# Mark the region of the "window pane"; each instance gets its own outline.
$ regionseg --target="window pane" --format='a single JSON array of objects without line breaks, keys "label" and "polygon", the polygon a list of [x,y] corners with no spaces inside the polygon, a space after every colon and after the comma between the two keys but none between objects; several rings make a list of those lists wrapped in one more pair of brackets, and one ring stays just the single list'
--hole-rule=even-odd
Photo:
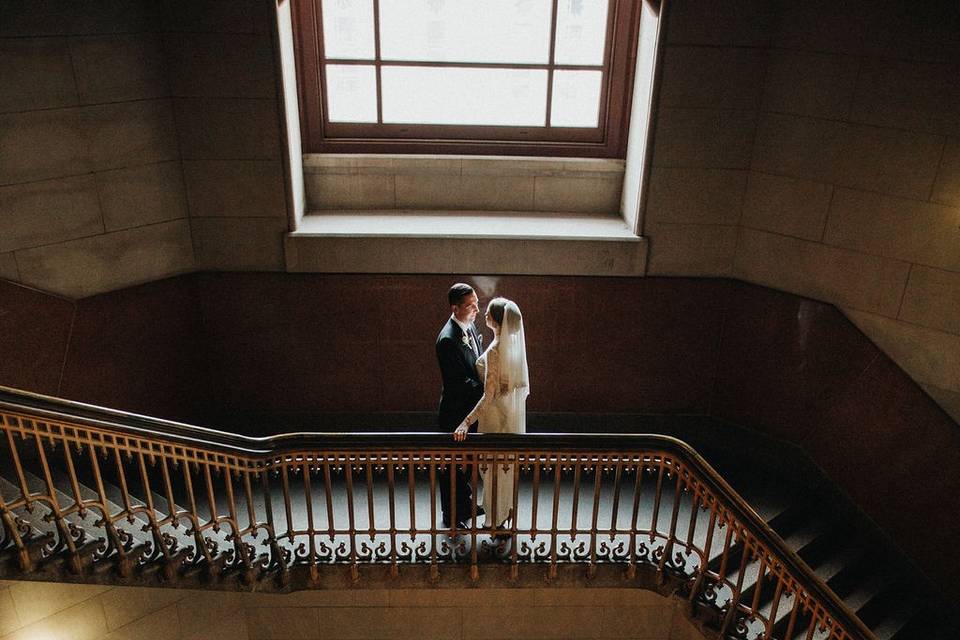
[{"label": "window pane", "polygon": [[548,63],[551,13],[551,0],[380,0],[381,57],[386,60],[511,63]]},{"label": "window pane", "polygon": [[374,28],[372,0],[322,0],[323,40],[325,58],[356,59],[373,59],[375,54],[374,39]]},{"label": "window pane", "polygon": [[598,123],[599,104],[602,74],[600,71],[568,71],[558,70],[554,72],[551,117],[551,126],[578,127],[596,127]]},{"label": "window pane", "polygon": [[376,75],[374,66],[356,65],[325,65],[325,76],[327,89],[328,115],[329,122],[342,122],[363,123],[377,122],[376,85]]},{"label": "window pane", "polygon": [[557,38],[555,54],[555,64],[602,65],[606,35],[606,27],[608,3],[606,0],[560,0],[558,4],[557,29]]},{"label": "window pane", "polygon": [[543,70],[433,67],[384,67],[382,71],[383,115],[384,123],[545,126],[547,72]]}]

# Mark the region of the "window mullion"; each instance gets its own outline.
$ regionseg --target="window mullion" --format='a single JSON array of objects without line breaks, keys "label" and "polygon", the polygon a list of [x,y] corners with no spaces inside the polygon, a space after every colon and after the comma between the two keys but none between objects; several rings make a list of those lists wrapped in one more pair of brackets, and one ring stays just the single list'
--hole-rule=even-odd
[{"label": "window mullion", "polygon": [[377,120],[378,124],[383,124],[383,105],[382,92],[381,71],[382,67],[381,62],[381,53],[379,9],[380,5],[379,0],[373,0],[374,35],[375,55],[375,72],[376,88],[377,110]]},{"label": "window mullion", "polygon": [[558,4],[558,0],[553,0],[552,5],[552,9],[549,52],[547,75],[547,92],[545,104],[546,110],[545,125],[546,129],[551,127],[551,118],[554,70],[555,62],[556,37]]}]

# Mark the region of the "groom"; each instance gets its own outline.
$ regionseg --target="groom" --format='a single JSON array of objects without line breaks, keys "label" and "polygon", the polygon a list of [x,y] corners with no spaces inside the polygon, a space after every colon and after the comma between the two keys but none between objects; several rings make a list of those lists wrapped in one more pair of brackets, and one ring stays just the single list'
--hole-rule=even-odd
[{"label": "groom", "polygon": [[[473,323],[479,311],[477,295],[470,285],[459,283],[453,285],[448,293],[451,316],[440,332],[435,345],[443,383],[438,419],[440,430],[453,432],[474,407],[483,395],[483,383],[477,374],[476,361],[482,351],[482,337],[476,330]],[[472,494],[471,487],[463,470],[459,468],[453,471],[456,496],[456,526],[461,529],[471,516]],[[452,521],[450,486],[450,468],[440,475],[441,503],[444,527],[451,527]],[[469,426],[470,432],[477,432],[477,422]],[[478,504],[477,515],[483,515],[484,511]]]}]

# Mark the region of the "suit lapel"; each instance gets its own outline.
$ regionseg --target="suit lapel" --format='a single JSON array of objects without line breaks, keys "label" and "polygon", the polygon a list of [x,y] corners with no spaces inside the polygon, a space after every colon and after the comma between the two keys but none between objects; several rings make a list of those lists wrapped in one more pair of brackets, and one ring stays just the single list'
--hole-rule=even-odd
[{"label": "suit lapel", "polygon": [[467,335],[460,326],[452,317],[449,321],[452,333],[460,347],[461,352],[467,365],[476,373],[476,363],[477,357],[470,345],[463,343],[462,338]]}]

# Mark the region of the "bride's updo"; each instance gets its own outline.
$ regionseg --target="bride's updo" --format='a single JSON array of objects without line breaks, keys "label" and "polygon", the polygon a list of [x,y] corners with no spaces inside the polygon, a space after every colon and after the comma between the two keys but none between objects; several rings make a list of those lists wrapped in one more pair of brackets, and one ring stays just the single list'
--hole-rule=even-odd
[{"label": "bride's updo", "polygon": [[502,327],[505,310],[506,306],[509,301],[508,299],[502,297],[498,297],[491,300],[488,305],[487,311],[497,325]]}]

